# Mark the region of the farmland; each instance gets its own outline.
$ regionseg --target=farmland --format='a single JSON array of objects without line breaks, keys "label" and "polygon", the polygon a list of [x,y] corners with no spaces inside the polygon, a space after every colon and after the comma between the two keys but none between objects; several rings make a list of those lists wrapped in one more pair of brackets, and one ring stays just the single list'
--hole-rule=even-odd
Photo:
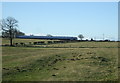
[{"label": "farmland", "polygon": [[[2,71],[3,81],[116,81],[118,78],[118,43],[116,42],[71,42],[69,43],[50,44],[42,45],[33,45],[29,47],[20,46],[16,47],[12,47],[6,46],[7,47],[2,47]],[[19,39],[14,39],[13,43],[14,42],[23,42],[25,43],[39,41],[44,41],[42,40]],[[3,44],[9,44],[8,40],[7,39],[3,39]],[[46,41],[54,41],[52,40],[43,40]]]}]

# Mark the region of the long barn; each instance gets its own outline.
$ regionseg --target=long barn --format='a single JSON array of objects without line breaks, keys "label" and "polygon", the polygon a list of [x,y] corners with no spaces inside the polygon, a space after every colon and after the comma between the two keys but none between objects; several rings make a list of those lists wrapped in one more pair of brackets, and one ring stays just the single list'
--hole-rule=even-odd
[{"label": "long barn", "polygon": [[17,36],[16,38],[29,39],[44,39],[57,40],[77,40],[77,37],[71,37],[59,36]]}]

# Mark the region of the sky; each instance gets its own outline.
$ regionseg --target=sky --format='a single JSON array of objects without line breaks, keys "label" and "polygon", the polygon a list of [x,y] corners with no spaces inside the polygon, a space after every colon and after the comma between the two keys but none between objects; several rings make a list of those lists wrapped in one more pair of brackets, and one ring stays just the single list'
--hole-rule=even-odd
[{"label": "sky", "polygon": [[18,29],[28,35],[32,34],[37,35],[45,35],[50,34],[54,36],[73,36],[77,37],[80,33],[81,34],[86,38],[83,39],[92,39],[90,38],[97,39],[103,39],[103,33],[104,35],[104,39],[117,40],[118,38],[118,3],[116,2],[3,2],[2,5],[2,16],[3,18],[7,18],[9,16],[13,17],[20,22],[17,24],[19,25]]}]

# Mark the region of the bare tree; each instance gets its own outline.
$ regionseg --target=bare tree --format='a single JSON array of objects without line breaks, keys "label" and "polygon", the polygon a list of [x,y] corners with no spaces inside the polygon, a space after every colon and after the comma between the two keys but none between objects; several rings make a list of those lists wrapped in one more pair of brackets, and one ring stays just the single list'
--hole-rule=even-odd
[{"label": "bare tree", "polygon": [[79,34],[78,37],[82,40],[84,37],[82,34]]},{"label": "bare tree", "polygon": [[12,41],[14,37],[15,33],[14,35],[16,28],[17,26],[18,28],[18,23],[17,25],[18,22],[15,18],[11,17],[7,17],[6,19],[2,19],[1,23],[0,21],[0,25],[1,27],[3,32],[7,32],[9,36],[8,37],[10,40],[10,46],[12,46]]}]

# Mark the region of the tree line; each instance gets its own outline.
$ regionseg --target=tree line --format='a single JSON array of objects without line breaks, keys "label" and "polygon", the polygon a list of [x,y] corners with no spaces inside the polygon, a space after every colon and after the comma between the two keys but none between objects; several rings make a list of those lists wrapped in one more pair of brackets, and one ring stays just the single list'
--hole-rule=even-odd
[{"label": "tree line", "polygon": [[[12,33],[13,31],[14,33],[12,35],[13,38],[16,38],[16,36],[22,36],[26,34],[16,29],[13,29]],[[1,37],[4,38],[9,38],[10,36],[8,31],[2,31],[2,33]]]}]

